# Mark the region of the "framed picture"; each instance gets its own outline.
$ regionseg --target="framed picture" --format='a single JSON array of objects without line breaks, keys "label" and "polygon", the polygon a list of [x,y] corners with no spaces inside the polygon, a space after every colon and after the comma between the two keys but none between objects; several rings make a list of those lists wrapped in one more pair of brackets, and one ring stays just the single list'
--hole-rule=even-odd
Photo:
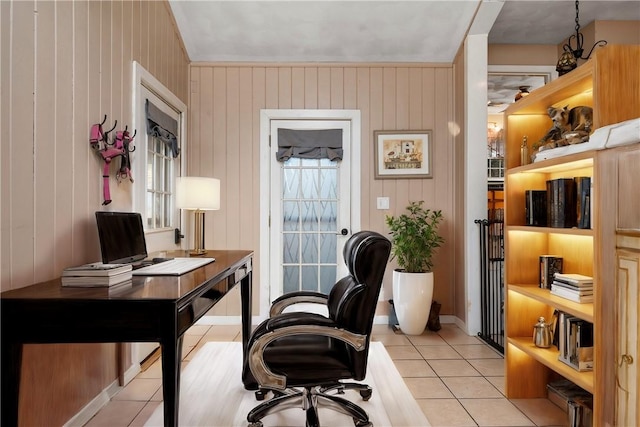
[{"label": "framed picture", "polygon": [[374,139],[375,179],[422,178],[432,178],[432,130],[423,130],[421,131],[374,131]]}]

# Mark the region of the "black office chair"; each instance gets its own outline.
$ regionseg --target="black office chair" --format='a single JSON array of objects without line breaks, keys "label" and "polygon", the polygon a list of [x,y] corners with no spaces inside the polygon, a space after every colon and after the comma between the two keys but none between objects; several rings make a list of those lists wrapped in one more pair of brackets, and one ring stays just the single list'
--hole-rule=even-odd
[{"label": "black office chair", "polygon": [[376,232],[362,231],[351,236],[344,248],[344,258],[350,274],[339,280],[334,286],[327,297],[328,317],[313,313],[297,312],[277,314],[261,323],[254,331],[249,339],[247,359],[243,367],[243,382],[246,389],[260,392],[272,390],[275,396],[261,403],[248,414],[247,419],[251,427],[262,426],[261,419],[269,414],[294,407],[306,408],[306,427],[319,427],[318,406],[327,403],[330,408],[352,417],[356,426],[372,426],[366,412],[357,405],[332,393],[343,394],[346,389],[357,389],[364,400],[371,398],[371,388],[364,384],[343,382],[343,380],[362,381],[365,377],[372,326],[384,274],[391,248],[389,240]]}]

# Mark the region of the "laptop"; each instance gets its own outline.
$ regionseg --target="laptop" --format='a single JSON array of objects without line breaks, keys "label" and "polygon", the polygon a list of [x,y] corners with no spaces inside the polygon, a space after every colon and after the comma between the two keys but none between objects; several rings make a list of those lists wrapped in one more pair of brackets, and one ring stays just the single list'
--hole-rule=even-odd
[{"label": "laptop", "polygon": [[144,229],[141,214],[133,212],[110,212],[98,211],[95,213],[103,263],[118,264],[131,264],[133,268],[133,275],[181,275],[207,264],[215,261],[215,258],[192,257],[160,258],[148,259]]}]

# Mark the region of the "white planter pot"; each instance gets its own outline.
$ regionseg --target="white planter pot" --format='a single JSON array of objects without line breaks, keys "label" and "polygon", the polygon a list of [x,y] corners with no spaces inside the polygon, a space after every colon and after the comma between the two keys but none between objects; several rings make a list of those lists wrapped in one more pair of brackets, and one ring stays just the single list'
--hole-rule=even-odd
[{"label": "white planter pot", "polygon": [[403,333],[409,335],[419,335],[423,333],[428,321],[433,295],[434,280],[432,272],[426,273],[408,273],[401,271],[393,270],[393,303],[399,325]]}]

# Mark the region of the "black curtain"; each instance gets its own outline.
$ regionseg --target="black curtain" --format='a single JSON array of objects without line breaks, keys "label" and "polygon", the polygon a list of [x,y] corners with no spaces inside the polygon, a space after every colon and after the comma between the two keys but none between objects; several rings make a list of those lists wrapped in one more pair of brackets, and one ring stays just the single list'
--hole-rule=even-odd
[{"label": "black curtain", "polygon": [[343,155],[342,142],[342,129],[306,130],[281,129],[278,129],[278,150],[276,154],[277,160],[283,162],[292,157],[312,159],[316,159],[327,158],[332,161],[342,160]]},{"label": "black curtain", "polygon": [[157,138],[161,140],[169,146],[172,152],[174,158],[178,157],[180,150],[177,139],[178,129],[178,122],[163,112],[147,99],[146,102],[145,107],[147,123],[147,134]]}]

